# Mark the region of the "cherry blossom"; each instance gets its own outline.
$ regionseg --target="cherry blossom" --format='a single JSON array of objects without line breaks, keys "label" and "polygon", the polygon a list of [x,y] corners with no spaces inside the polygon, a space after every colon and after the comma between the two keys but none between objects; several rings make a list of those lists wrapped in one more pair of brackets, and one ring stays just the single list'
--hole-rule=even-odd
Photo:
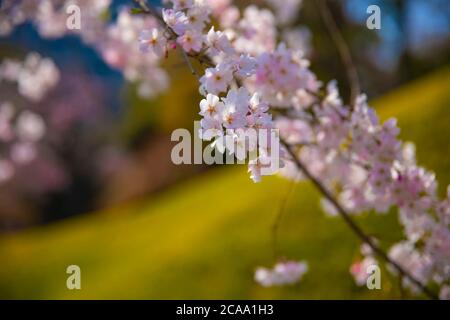
[{"label": "cherry blossom", "polygon": [[200,80],[202,85],[207,92],[214,94],[219,94],[226,91],[230,84],[233,79],[232,70],[225,64],[221,64],[214,68],[209,68],[205,70],[205,74]]},{"label": "cherry blossom", "polygon": [[151,50],[155,54],[160,57],[164,56],[166,52],[167,41],[165,37],[161,35],[161,30],[154,28],[150,30],[143,30],[139,36],[140,46],[141,51],[145,52]]},{"label": "cherry blossom", "polygon": [[206,36],[206,41],[205,41],[208,47],[209,53],[213,56],[214,56],[220,53],[233,54],[234,50],[227,36],[223,32],[219,31],[215,31],[213,26],[208,32]]},{"label": "cherry blossom", "polygon": [[188,26],[188,19],[184,12],[178,11],[173,10],[175,9],[163,9],[162,12],[162,16],[164,20],[168,27],[170,27],[176,34],[181,35],[185,32]]},{"label": "cherry blossom", "polygon": [[298,262],[294,261],[284,261],[276,264],[273,269],[261,268],[263,267],[258,268],[255,273],[255,281],[265,287],[277,286],[284,285],[290,285],[295,283],[299,281],[308,270],[308,266],[305,262],[301,261]]},{"label": "cherry blossom", "polygon": [[177,42],[181,45],[184,51],[189,52],[193,51],[196,52],[200,51],[202,47],[203,42],[202,35],[199,33],[193,30],[186,30],[183,34],[177,38]]}]

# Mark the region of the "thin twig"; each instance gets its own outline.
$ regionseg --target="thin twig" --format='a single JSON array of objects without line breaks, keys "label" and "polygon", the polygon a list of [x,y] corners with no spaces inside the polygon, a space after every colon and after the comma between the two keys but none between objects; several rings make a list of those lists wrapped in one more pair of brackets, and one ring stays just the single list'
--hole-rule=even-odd
[{"label": "thin twig", "polygon": [[180,48],[180,51],[182,56],[184,60],[188,66],[192,74],[197,77],[198,80],[200,80],[200,76],[195,69],[192,64],[188,56],[183,48]]},{"label": "thin twig", "polygon": [[438,296],[425,285],[418,280],[401,266],[393,260],[367,235],[363,231],[350,216],[350,215],[340,204],[337,200],[323,184],[314,176],[297,156],[292,148],[292,146],[281,140],[282,145],[284,146],[292,158],[298,169],[308,178],[327,200],[331,202],[345,222],[356,235],[365,243],[369,245],[374,252],[398,271],[401,277],[405,277],[407,278],[421,289],[423,293],[432,299],[439,299]]},{"label": "thin twig", "polygon": [[282,199],[280,206],[272,226],[272,236],[273,252],[275,261],[279,256],[278,241],[278,233],[281,223],[281,221],[286,211],[286,208],[288,200],[293,191],[296,184],[294,180],[293,179],[289,185],[289,186],[287,191]]},{"label": "thin twig", "polygon": [[351,95],[350,98],[351,106],[353,106],[355,102],[357,97],[360,93],[360,84],[358,74],[348,47],[337,25],[335,20],[332,15],[325,0],[318,0],[319,5],[321,13],[323,20],[338,51],[343,64],[345,68],[349,84],[350,84]]}]

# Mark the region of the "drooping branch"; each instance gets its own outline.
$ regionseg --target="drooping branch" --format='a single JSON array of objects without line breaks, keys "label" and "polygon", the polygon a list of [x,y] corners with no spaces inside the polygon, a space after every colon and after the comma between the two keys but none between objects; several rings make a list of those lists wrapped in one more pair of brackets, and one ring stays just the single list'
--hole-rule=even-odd
[{"label": "drooping branch", "polygon": [[[389,257],[384,250],[375,243],[356,223],[327,188],[310,172],[306,166],[296,155],[292,145],[290,145],[281,139],[281,143],[290,155],[296,166],[313,184],[317,189],[336,209],[344,221],[360,240],[370,246],[373,251],[396,270],[401,278],[407,278],[419,288],[426,295],[432,299],[439,299],[437,295],[424,284],[417,279],[396,262]],[[348,77],[352,90],[352,104],[360,91],[358,77],[347,46],[334,21],[329,10],[323,0],[318,0],[322,8],[322,13],[336,44],[339,48],[342,59],[347,69]],[[176,36],[175,32],[169,27],[165,23],[160,14],[143,0],[133,0],[144,13],[152,15],[159,20],[162,24],[171,34]],[[202,64],[214,65],[208,56],[203,54],[198,55],[188,54],[189,57],[185,56],[184,58],[193,58]],[[187,63],[189,68],[192,70],[191,66]]]},{"label": "drooping branch", "polygon": [[417,279],[396,262],[389,257],[384,250],[375,243],[370,236],[367,235],[357,224],[351,217],[350,215],[326,187],[311,173],[307,167],[298,157],[295,153],[292,146],[281,139],[281,143],[286,149],[296,166],[313,184],[320,192],[335,208],[344,221],[353,232],[365,243],[380,257],[397,270],[400,277],[408,278],[409,280],[420,288],[422,292],[432,299],[439,299],[436,294],[425,285]]}]

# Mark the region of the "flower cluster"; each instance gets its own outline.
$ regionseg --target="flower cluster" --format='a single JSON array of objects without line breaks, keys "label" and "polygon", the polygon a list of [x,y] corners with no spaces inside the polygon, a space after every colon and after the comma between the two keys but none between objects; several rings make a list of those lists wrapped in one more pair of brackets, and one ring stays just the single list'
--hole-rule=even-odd
[{"label": "flower cluster", "polygon": [[308,266],[305,262],[299,261],[300,262],[292,261],[284,261],[276,264],[272,269],[262,268],[258,268],[255,273],[255,281],[265,287],[285,285],[293,284],[299,281],[308,270]]},{"label": "flower cluster", "polygon": [[275,19],[271,11],[264,9],[260,9],[253,5],[246,8],[243,13],[243,17],[238,22],[237,27],[226,30],[234,37],[234,43],[236,48],[239,52],[243,52],[251,54],[255,56],[266,52],[270,52],[274,50],[276,46],[276,37],[277,35]]},{"label": "flower cluster", "polygon": [[[154,54],[142,54],[139,47],[138,42],[142,37],[141,31],[153,28],[158,24],[154,17],[131,14],[127,8],[123,8],[119,13],[116,22],[105,26],[99,41],[95,45],[101,54],[106,62],[115,68],[122,71],[126,79],[131,82],[138,83],[138,93],[141,97],[150,98],[167,89],[169,82],[167,73],[158,66],[161,58]],[[141,43],[141,49],[143,48]]]},{"label": "flower cluster", "polygon": [[[423,283],[435,282],[440,285],[447,283],[450,279],[448,268],[450,261],[450,242],[448,200],[439,201],[437,194],[437,183],[433,174],[416,165],[413,145],[402,143],[398,138],[399,131],[394,118],[380,124],[375,113],[367,104],[364,96],[359,97],[353,109],[347,106],[343,106],[335,90],[328,86],[327,95],[320,101],[314,102],[312,108],[307,107],[313,119],[295,119],[287,131],[280,131],[281,135],[286,135],[286,139],[294,141],[300,136],[307,137],[311,144],[298,149],[298,157],[308,164],[309,170],[326,185],[328,189],[333,191],[343,207],[348,211],[355,214],[369,210],[374,210],[381,213],[386,212],[393,206],[399,208],[400,221],[405,230],[406,240],[393,246],[391,250],[391,258],[402,266]],[[295,175],[297,168],[287,164],[285,171],[290,170],[295,172],[285,172],[288,177]],[[335,215],[335,209],[330,203],[324,202],[330,214]],[[418,291],[409,280],[404,278],[404,285]],[[359,273],[356,266],[352,272],[362,281]],[[283,119],[285,128],[288,120]]]},{"label": "flower cluster", "polygon": [[[103,27],[103,23],[100,18],[105,11],[109,6],[112,0],[37,0],[33,1],[21,0],[3,0],[0,6],[0,35],[6,35],[12,32],[15,27],[27,21],[32,22],[43,37],[50,38],[60,37],[68,33],[75,33],[80,35],[86,40],[90,42],[96,41],[98,35]],[[80,10],[81,29],[70,29],[67,27],[68,9],[75,4]]]},{"label": "flower cluster", "polygon": [[[394,246],[391,251],[393,259],[424,283],[432,281],[440,285],[450,282],[449,273],[444,270],[450,263],[448,203],[437,200],[435,176],[415,164],[413,148],[398,139],[399,130],[394,118],[380,124],[374,110],[368,106],[364,95],[360,95],[352,105],[345,105],[341,99],[335,82],[330,82],[322,93],[322,85],[309,69],[309,63],[303,56],[303,52],[277,42],[276,20],[270,11],[252,6],[246,8],[241,18],[227,2],[222,9],[233,22],[220,21],[223,32],[205,28],[209,19],[207,13],[198,19],[189,20],[190,11],[207,12],[202,1],[172,1],[173,9],[163,10],[165,25],[177,36],[169,37],[162,30],[152,32],[152,40],[147,42],[156,47],[153,51],[161,55],[164,51],[162,45],[175,41],[190,55],[202,57],[206,56],[213,65],[207,65],[205,73],[200,79],[200,92],[206,97],[201,103],[202,128],[210,131],[202,137],[208,140],[223,136],[224,129],[246,129],[256,127],[280,129],[280,136],[295,149],[295,155],[307,165],[307,169],[333,193],[345,209],[354,214],[369,210],[385,213],[393,206],[399,207],[400,221],[404,227],[407,241]],[[286,167],[281,171],[286,176],[298,180],[302,174],[290,158],[285,156]],[[375,262],[371,255],[351,268],[359,284],[366,278],[362,272],[364,265]],[[262,283],[271,273],[263,269],[258,272],[258,281]],[[331,203],[324,201],[325,208],[332,214],[336,214],[336,209]],[[281,108],[272,122],[268,105],[272,108]],[[260,178],[254,171],[252,176],[257,182]],[[258,112],[254,114],[255,101],[261,105],[256,108]],[[406,256],[415,261],[405,261]],[[408,247],[408,254],[401,254]],[[215,145],[221,147],[216,139]]]},{"label": "flower cluster", "polygon": [[[395,245],[391,250],[392,259],[409,271],[422,283],[434,282],[442,286],[450,280],[448,269],[450,254],[449,246],[450,242],[448,200],[439,201],[437,194],[437,183],[433,174],[416,165],[413,144],[402,143],[398,138],[399,130],[394,119],[390,119],[383,123],[379,122],[374,110],[369,107],[364,96],[360,96],[353,108],[343,105],[334,86],[329,84],[326,96],[299,111],[294,109],[289,118],[282,118],[281,128],[289,128],[279,132],[288,141],[298,142],[300,136],[305,138],[309,144],[298,148],[297,156],[307,164],[309,169],[329,190],[333,191],[342,206],[349,212],[356,214],[369,210],[384,213],[394,206],[398,208],[400,221],[404,228],[407,240]],[[298,168],[289,163],[283,170],[287,177],[298,176]],[[372,262],[370,257],[351,270],[360,279],[364,279],[358,271],[365,262]],[[324,208],[332,215],[336,215],[336,207],[324,200]],[[404,278],[405,285],[417,290],[411,282]]]},{"label": "flower cluster", "polygon": [[[259,181],[262,175],[273,174],[280,164],[275,165],[272,156],[277,152],[275,142],[277,136],[270,131],[274,128],[272,117],[268,112],[269,106],[257,91],[250,91],[242,82],[256,75],[258,61],[249,53],[240,53],[238,39],[232,40],[227,33],[215,30],[213,26],[207,28],[212,10],[202,1],[172,1],[173,9],[163,9],[162,18],[166,24],[166,28],[161,27],[141,31],[140,39],[141,50],[149,51],[158,56],[167,55],[169,48],[174,48],[178,45],[185,54],[198,56],[202,54],[211,62],[200,79],[200,93],[206,97],[200,102],[201,128],[200,137],[208,141],[213,140],[212,145],[222,153],[226,151],[235,155],[238,160],[243,160],[247,155],[256,151],[256,155],[249,157],[249,170],[254,181]],[[263,128],[266,135],[261,139]],[[255,19],[244,18],[251,21]]]},{"label": "flower cluster", "polygon": [[[151,16],[144,16],[131,14],[128,7],[122,8],[118,14],[117,18],[112,21],[106,18],[112,0],[39,0],[35,1],[15,0],[5,0],[0,3],[0,36],[9,35],[16,26],[28,21],[33,23],[42,37],[49,38],[55,38],[70,34],[79,35],[83,41],[94,47],[108,64],[122,71],[127,80],[138,84],[138,93],[141,97],[150,98],[167,89],[169,83],[167,73],[158,66],[161,59],[154,55],[142,55],[137,44],[140,30],[156,27],[157,23],[155,18]],[[67,27],[67,21],[69,17],[68,8],[75,5],[80,9],[80,29],[71,29]]]},{"label": "flower cluster", "polygon": [[305,103],[309,103],[309,96],[320,88],[320,82],[317,81],[315,76],[308,68],[309,62],[302,58],[302,52],[289,49],[282,42],[275,51],[261,54],[257,60],[257,65],[256,76],[250,80],[249,85],[253,87],[274,107],[278,107],[287,108],[293,106],[299,108],[303,107]]},{"label": "flower cluster", "polygon": [[[391,258],[402,266],[405,270],[409,270],[413,274],[415,278],[424,283],[426,283],[429,277],[431,271],[432,265],[432,261],[425,256],[421,253],[417,251],[412,243],[407,241],[403,241],[396,244],[390,249],[389,254],[390,258]],[[402,285],[410,288],[416,293],[421,293],[418,287],[407,278],[402,278]],[[397,270],[390,269],[395,275]]]},{"label": "flower cluster", "polygon": [[173,9],[162,9],[162,18],[172,33],[167,35],[167,31],[160,27],[156,27],[142,31],[139,39],[141,46],[141,50],[145,51],[150,50],[156,55],[161,57],[167,54],[168,46],[175,48],[176,44],[180,45],[185,52],[199,52],[203,47],[204,38],[203,31],[210,17],[209,7],[199,2],[194,5],[194,1],[186,1],[173,1]]}]

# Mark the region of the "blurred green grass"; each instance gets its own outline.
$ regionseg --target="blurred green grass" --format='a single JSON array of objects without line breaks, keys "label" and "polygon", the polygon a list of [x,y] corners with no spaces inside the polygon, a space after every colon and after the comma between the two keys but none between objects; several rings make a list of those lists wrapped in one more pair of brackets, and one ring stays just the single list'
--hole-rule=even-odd
[{"label": "blurred green grass", "polygon": [[[121,299],[259,299],[348,298],[365,299],[400,298],[396,282],[385,270],[382,274],[382,290],[371,291],[356,286],[348,271],[350,263],[357,257],[359,242],[339,218],[327,218],[319,208],[318,195],[308,183],[300,183],[289,198],[280,229],[279,243],[281,253],[289,258],[307,260],[311,270],[298,285],[278,288],[262,288],[253,282],[253,273],[256,266],[273,264],[271,233],[272,224],[281,202],[290,187],[289,182],[277,177],[266,178],[259,185],[251,182],[244,166],[234,166],[210,171],[196,178],[178,185],[170,190],[150,199],[15,234],[0,236],[0,298],[54,299]],[[390,116],[398,116],[403,139],[416,142],[420,163],[437,172],[442,192],[450,181],[450,109],[450,67],[424,78],[373,102],[384,120]],[[370,234],[380,237],[382,246],[386,246],[400,238],[396,215],[392,212],[387,215],[365,215],[357,219]],[[80,265],[82,289],[70,291],[66,287],[66,267],[72,264]]]}]

